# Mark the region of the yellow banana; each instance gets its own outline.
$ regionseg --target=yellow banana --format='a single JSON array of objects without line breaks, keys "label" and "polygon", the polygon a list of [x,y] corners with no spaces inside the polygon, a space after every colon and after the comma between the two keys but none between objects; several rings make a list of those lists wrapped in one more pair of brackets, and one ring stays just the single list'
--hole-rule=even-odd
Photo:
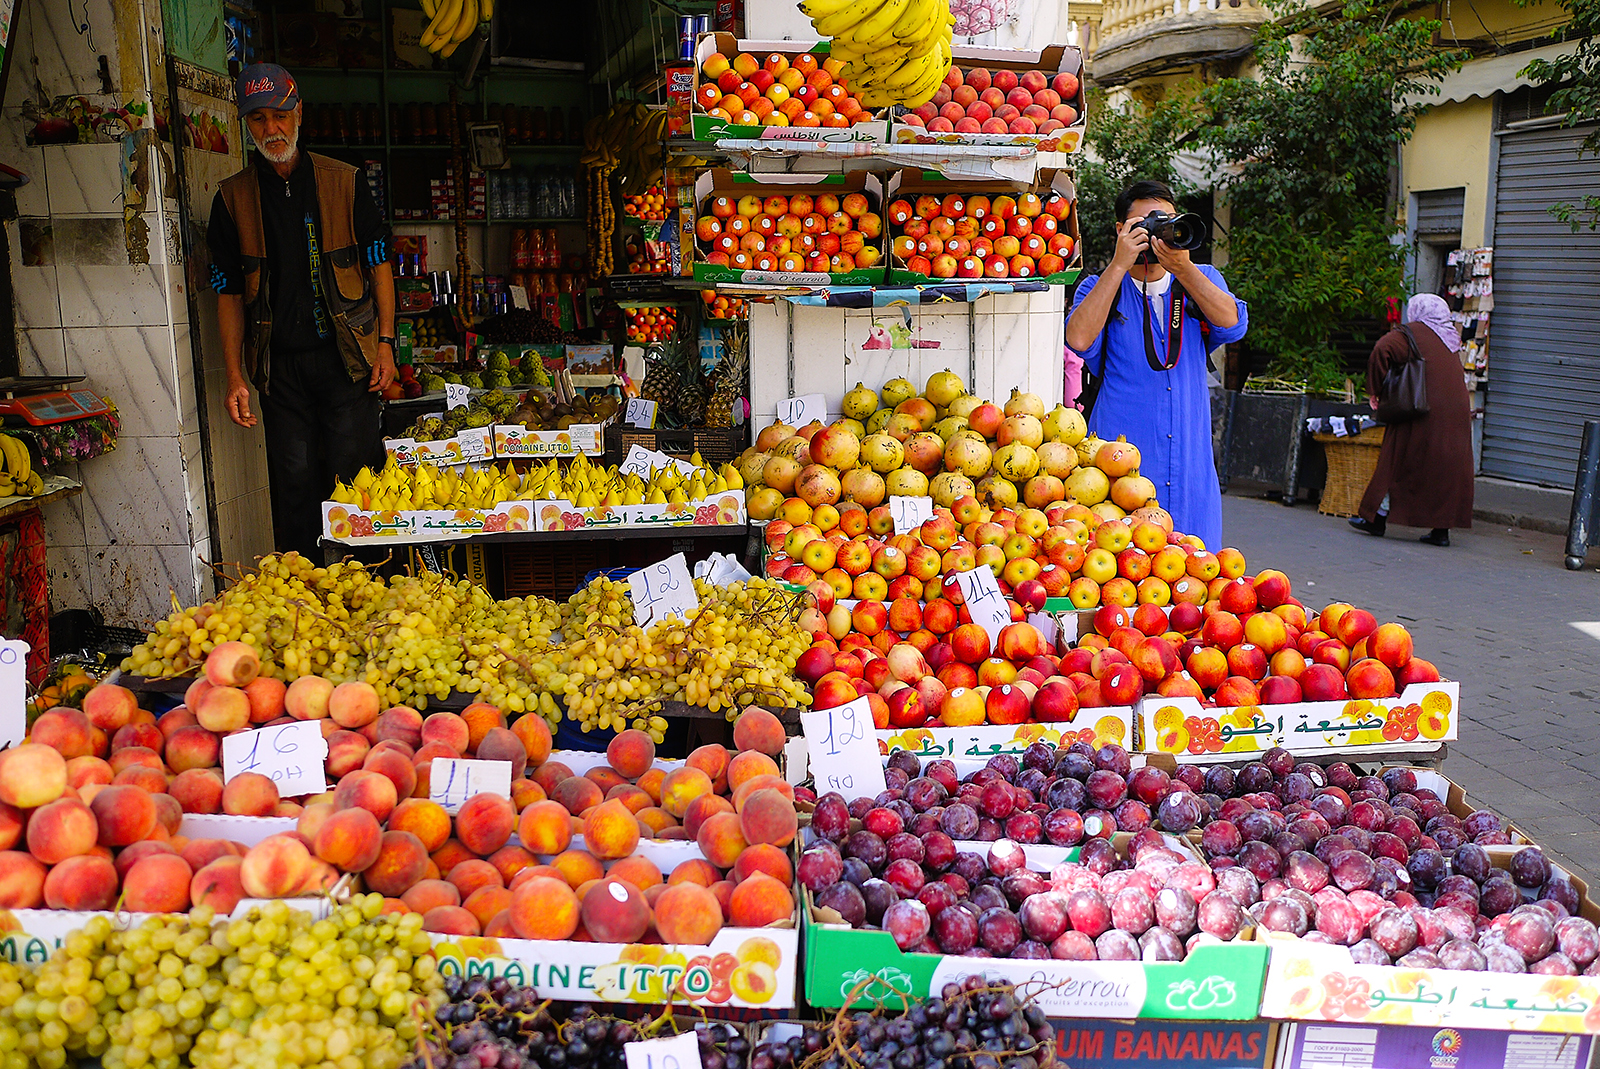
[{"label": "yellow banana", "polygon": [[883,87],[889,90],[897,90],[919,82],[926,77],[928,71],[935,61],[935,54],[930,52],[907,61],[883,80]]},{"label": "yellow banana", "polygon": [[494,0],[480,0],[480,21],[487,22],[492,19],[494,11]]},{"label": "yellow banana", "polygon": [[435,15],[437,8],[437,4],[436,0],[419,0],[422,11],[430,19]]},{"label": "yellow banana", "polygon": [[462,14],[458,24],[450,39],[451,43],[458,45],[467,39],[477,28],[479,22],[478,17],[478,0],[464,0]]},{"label": "yellow banana", "polygon": [[815,20],[821,19],[838,12],[847,6],[855,0],[805,0],[797,5],[798,9],[810,19]]},{"label": "yellow banana", "polygon": [[852,68],[859,72],[851,77],[850,84],[851,88],[862,87],[872,83],[881,83],[903,63],[910,58],[910,50],[902,46],[893,46],[870,54],[871,63],[861,62]]},{"label": "yellow banana", "polygon": [[935,21],[938,7],[936,0],[913,0],[891,28],[891,36],[898,41],[922,36],[929,25]]},{"label": "yellow banana", "polygon": [[884,40],[895,23],[910,5],[911,0],[884,0],[883,4],[873,14],[856,25],[849,33],[846,39],[855,47],[864,51],[873,52],[883,45],[893,45],[892,41]]},{"label": "yellow banana", "polygon": [[31,473],[31,456],[25,443],[11,435],[2,435],[0,439],[0,449],[5,453],[5,467],[15,480],[20,481],[25,480]]},{"label": "yellow banana", "polygon": [[431,51],[438,52],[459,18],[463,0],[440,0],[434,18],[422,35],[421,43]]},{"label": "yellow banana", "polygon": [[813,27],[820,36],[831,38],[840,36],[875,13],[887,0],[853,0],[853,2],[837,12],[824,18],[813,21]]}]

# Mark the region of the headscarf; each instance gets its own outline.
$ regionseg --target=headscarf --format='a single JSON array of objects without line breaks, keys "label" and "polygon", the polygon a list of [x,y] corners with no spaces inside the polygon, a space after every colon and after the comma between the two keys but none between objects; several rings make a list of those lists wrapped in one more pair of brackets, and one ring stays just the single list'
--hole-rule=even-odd
[{"label": "headscarf", "polygon": [[1406,323],[1420,323],[1429,327],[1452,353],[1460,350],[1461,340],[1458,329],[1452,320],[1447,302],[1437,294],[1425,293],[1411,297],[1406,308]]}]

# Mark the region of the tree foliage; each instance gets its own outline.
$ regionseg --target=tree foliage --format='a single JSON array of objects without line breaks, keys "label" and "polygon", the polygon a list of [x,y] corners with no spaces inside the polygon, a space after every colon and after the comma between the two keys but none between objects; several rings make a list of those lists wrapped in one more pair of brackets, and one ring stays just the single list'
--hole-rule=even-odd
[{"label": "tree foliage", "polygon": [[[1562,40],[1574,42],[1573,52],[1561,54],[1554,60],[1534,60],[1521,72],[1542,85],[1554,84],[1561,86],[1552,94],[1547,111],[1552,114],[1565,114],[1563,125],[1570,127],[1600,119],[1600,0],[1559,0],[1559,5],[1571,18],[1562,31]],[[1583,227],[1600,229],[1600,195],[1584,195],[1581,206],[1567,201],[1553,205],[1550,210],[1559,220],[1570,223],[1574,232]],[[1584,140],[1580,152],[1600,155],[1600,127]],[[1523,3],[1534,3],[1540,0],[1518,0]]]}]

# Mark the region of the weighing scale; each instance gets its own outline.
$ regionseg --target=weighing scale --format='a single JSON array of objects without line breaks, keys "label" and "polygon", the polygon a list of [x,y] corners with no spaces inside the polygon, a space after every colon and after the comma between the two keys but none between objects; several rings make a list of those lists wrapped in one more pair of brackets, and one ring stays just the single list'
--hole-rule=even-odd
[{"label": "weighing scale", "polygon": [[84,381],[86,376],[64,377],[42,376],[0,376],[0,414],[6,423],[13,426],[23,423],[35,426],[46,426],[107,413],[110,409],[104,400],[91,389],[67,389],[61,388]]}]

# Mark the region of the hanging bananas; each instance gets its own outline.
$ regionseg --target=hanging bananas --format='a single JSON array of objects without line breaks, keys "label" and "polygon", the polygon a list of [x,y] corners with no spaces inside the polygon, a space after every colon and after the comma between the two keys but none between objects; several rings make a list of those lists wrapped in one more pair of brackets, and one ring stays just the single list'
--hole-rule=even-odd
[{"label": "hanging bananas", "polygon": [[432,19],[420,38],[421,45],[441,57],[448,57],[464,42],[468,39],[481,23],[489,21],[493,14],[493,0],[419,0],[422,11]]},{"label": "hanging bananas", "polygon": [[811,19],[815,32],[831,40],[831,55],[847,64],[844,74],[850,88],[865,109],[876,109],[895,104],[914,107],[930,101],[950,69],[952,56],[952,29],[955,21],[947,0],[800,0],[799,9]]},{"label": "hanging bananas", "polygon": [[42,478],[31,468],[31,457],[26,443],[10,435],[0,434],[0,497],[25,496],[36,495],[42,491]]}]

